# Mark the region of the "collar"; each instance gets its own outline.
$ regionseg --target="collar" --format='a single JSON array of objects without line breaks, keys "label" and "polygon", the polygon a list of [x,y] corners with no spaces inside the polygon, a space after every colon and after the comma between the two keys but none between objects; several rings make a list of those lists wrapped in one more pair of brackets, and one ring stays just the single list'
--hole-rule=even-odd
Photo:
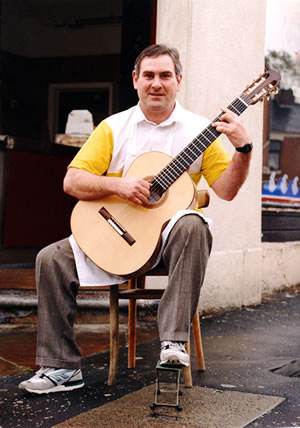
[{"label": "collar", "polygon": [[[164,121],[157,125],[155,124],[156,126],[161,127],[168,126],[174,123],[181,122],[182,120],[182,115],[181,113],[183,109],[180,104],[176,99],[175,102],[175,107],[168,119]],[[134,111],[133,120],[136,124],[142,122],[146,122],[150,124],[154,124],[154,123],[148,120],[141,109],[139,104],[137,104]]]}]

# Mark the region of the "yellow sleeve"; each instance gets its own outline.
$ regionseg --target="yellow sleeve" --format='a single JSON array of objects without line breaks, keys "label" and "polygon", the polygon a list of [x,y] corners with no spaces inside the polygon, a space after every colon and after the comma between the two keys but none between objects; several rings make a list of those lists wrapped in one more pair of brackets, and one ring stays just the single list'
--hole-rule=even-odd
[{"label": "yellow sleeve", "polygon": [[79,168],[98,175],[103,175],[107,170],[111,160],[113,149],[113,137],[111,129],[105,121],[102,121],[90,136],[86,142],[82,147],[68,166],[68,168],[72,167]]},{"label": "yellow sleeve", "polygon": [[203,158],[202,162],[201,171],[209,186],[226,170],[231,161],[231,157],[225,149],[220,138],[218,138],[204,151]]}]

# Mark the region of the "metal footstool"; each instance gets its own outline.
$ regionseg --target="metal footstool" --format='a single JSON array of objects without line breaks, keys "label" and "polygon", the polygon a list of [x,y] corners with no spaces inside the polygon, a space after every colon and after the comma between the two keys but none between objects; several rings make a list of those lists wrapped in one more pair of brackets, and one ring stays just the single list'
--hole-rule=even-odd
[{"label": "metal footstool", "polygon": [[[156,371],[157,375],[156,380],[155,399],[153,403],[149,406],[153,410],[158,406],[176,407],[178,411],[182,411],[182,407],[179,403],[179,397],[183,394],[180,390],[180,377],[183,366],[171,366],[161,365],[159,359],[156,366]],[[168,397],[175,396],[174,401],[171,402],[162,400],[163,401],[158,401],[159,397],[162,393],[163,394]],[[171,381],[173,377],[173,382]]]}]

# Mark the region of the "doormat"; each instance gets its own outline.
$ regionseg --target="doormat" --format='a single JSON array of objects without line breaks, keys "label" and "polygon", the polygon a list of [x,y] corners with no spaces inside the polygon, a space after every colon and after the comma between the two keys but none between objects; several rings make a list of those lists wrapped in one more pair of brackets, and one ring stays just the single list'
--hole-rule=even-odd
[{"label": "doormat", "polygon": [[154,400],[155,385],[151,385],[97,408],[88,411],[57,425],[56,428],[79,427],[89,428],[93,427],[126,428],[180,427],[199,428],[242,428],[283,402],[285,398],[279,397],[225,390],[220,390],[195,386],[189,389],[182,388],[183,395],[179,398],[182,411],[178,411],[175,407],[157,407],[151,411],[150,406]]}]

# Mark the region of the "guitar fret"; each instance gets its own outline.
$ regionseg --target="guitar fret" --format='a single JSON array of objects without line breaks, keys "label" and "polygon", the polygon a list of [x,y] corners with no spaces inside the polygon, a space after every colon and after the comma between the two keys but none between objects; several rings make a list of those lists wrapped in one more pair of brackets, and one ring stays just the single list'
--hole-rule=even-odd
[{"label": "guitar fret", "polygon": [[245,111],[248,106],[246,102],[243,102],[241,98],[239,96],[229,107],[230,110],[233,111],[239,115],[244,111]]},{"label": "guitar fret", "polygon": [[193,162],[197,159],[197,153],[195,153],[194,149],[193,151],[194,147],[194,145],[192,142],[187,148],[186,152],[188,152],[190,157],[191,158]]},{"label": "guitar fret", "polygon": [[198,147],[195,140],[194,141],[194,142],[190,144],[190,150],[192,154],[191,161],[190,161],[188,166],[189,166],[200,156],[202,152],[201,151]]},{"label": "guitar fret", "polygon": [[166,175],[165,175],[161,177],[162,179],[163,181],[164,179],[164,184],[167,184],[168,186],[168,187],[174,182],[171,178]]},{"label": "guitar fret", "polygon": [[[194,140],[197,151],[197,157],[199,157],[205,150],[209,145],[211,141],[205,137],[203,133],[200,135]],[[209,141],[209,144],[207,144],[207,141]],[[204,138],[204,142],[203,140]]]},{"label": "guitar fret", "polygon": [[174,168],[176,168],[176,174],[177,174],[176,178],[177,178],[186,170],[189,165],[189,163],[182,157],[180,157],[173,161],[171,165]]},{"label": "guitar fret", "polygon": [[[201,136],[204,138],[205,138],[205,140],[209,142],[209,144],[213,141],[203,133],[205,132],[203,132]],[[202,140],[200,141],[204,144]],[[207,147],[205,143],[206,148],[205,146],[206,149],[208,146]]]},{"label": "guitar fret", "polygon": [[210,126],[206,128],[206,132],[207,131],[216,139],[220,134],[216,129],[211,126]]},{"label": "guitar fret", "polygon": [[178,160],[176,161],[174,160],[171,165],[168,169],[172,169],[170,168],[172,167],[175,173],[175,174],[179,174],[180,175],[182,171],[182,169],[181,169],[179,164],[178,166]]},{"label": "guitar fret", "polygon": [[185,160],[182,156],[178,156],[178,157],[174,159],[163,169],[159,175],[164,176],[165,178],[166,174],[172,174],[173,178],[172,183],[177,180],[177,179],[188,167],[191,163]]},{"label": "guitar fret", "polygon": [[185,159],[184,156],[182,156],[178,158],[178,161],[179,165],[176,165],[180,167],[181,171],[185,171],[190,164],[191,163],[187,160],[189,159]]},{"label": "guitar fret", "polygon": [[[186,156],[191,160],[192,160],[193,163],[195,161],[197,157],[191,157],[187,152],[188,150],[187,149],[191,150],[188,148],[185,150],[185,156]],[[193,151],[192,154],[194,155]]]},{"label": "guitar fret", "polygon": [[202,135],[204,139],[205,137],[206,141],[209,141],[207,142],[211,143],[211,141],[208,137],[207,138],[203,132]]},{"label": "guitar fret", "polygon": [[[152,185],[151,190],[151,191],[155,191],[156,190],[159,194],[159,192],[163,193],[168,189],[168,187],[164,187],[160,182],[160,177],[158,174],[151,182]],[[161,191],[162,188],[162,192]]]},{"label": "guitar fret", "polygon": [[[178,177],[177,173],[179,172],[175,170],[175,167],[173,167],[173,169],[169,168],[170,170],[168,172],[173,178],[177,179]],[[175,166],[175,164],[173,165]]]},{"label": "guitar fret", "polygon": [[199,155],[199,149],[197,143],[201,142],[200,141],[200,139],[199,141],[197,136],[190,144],[190,149],[193,155],[196,156],[196,159]]},{"label": "guitar fret", "polygon": [[232,105],[230,106],[230,110],[238,114],[240,114],[239,110],[237,109]]},{"label": "guitar fret", "polygon": [[162,174],[158,174],[155,179],[156,179],[159,185],[163,190],[164,191],[166,191],[168,188],[169,187],[164,185],[167,183],[164,183],[164,176],[163,178]]},{"label": "guitar fret", "polygon": [[249,105],[245,102],[247,101],[245,101],[240,97],[236,98],[244,105],[245,105],[245,108],[249,107],[247,106]]},{"label": "guitar fret", "polygon": [[[187,147],[185,150],[186,154],[189,156],[193,163],[197,158],[198,156],[198,154],[194,152],[195,147],[194,142],[191,142]],[[189,152],[190,154],[186,153]]]}]

